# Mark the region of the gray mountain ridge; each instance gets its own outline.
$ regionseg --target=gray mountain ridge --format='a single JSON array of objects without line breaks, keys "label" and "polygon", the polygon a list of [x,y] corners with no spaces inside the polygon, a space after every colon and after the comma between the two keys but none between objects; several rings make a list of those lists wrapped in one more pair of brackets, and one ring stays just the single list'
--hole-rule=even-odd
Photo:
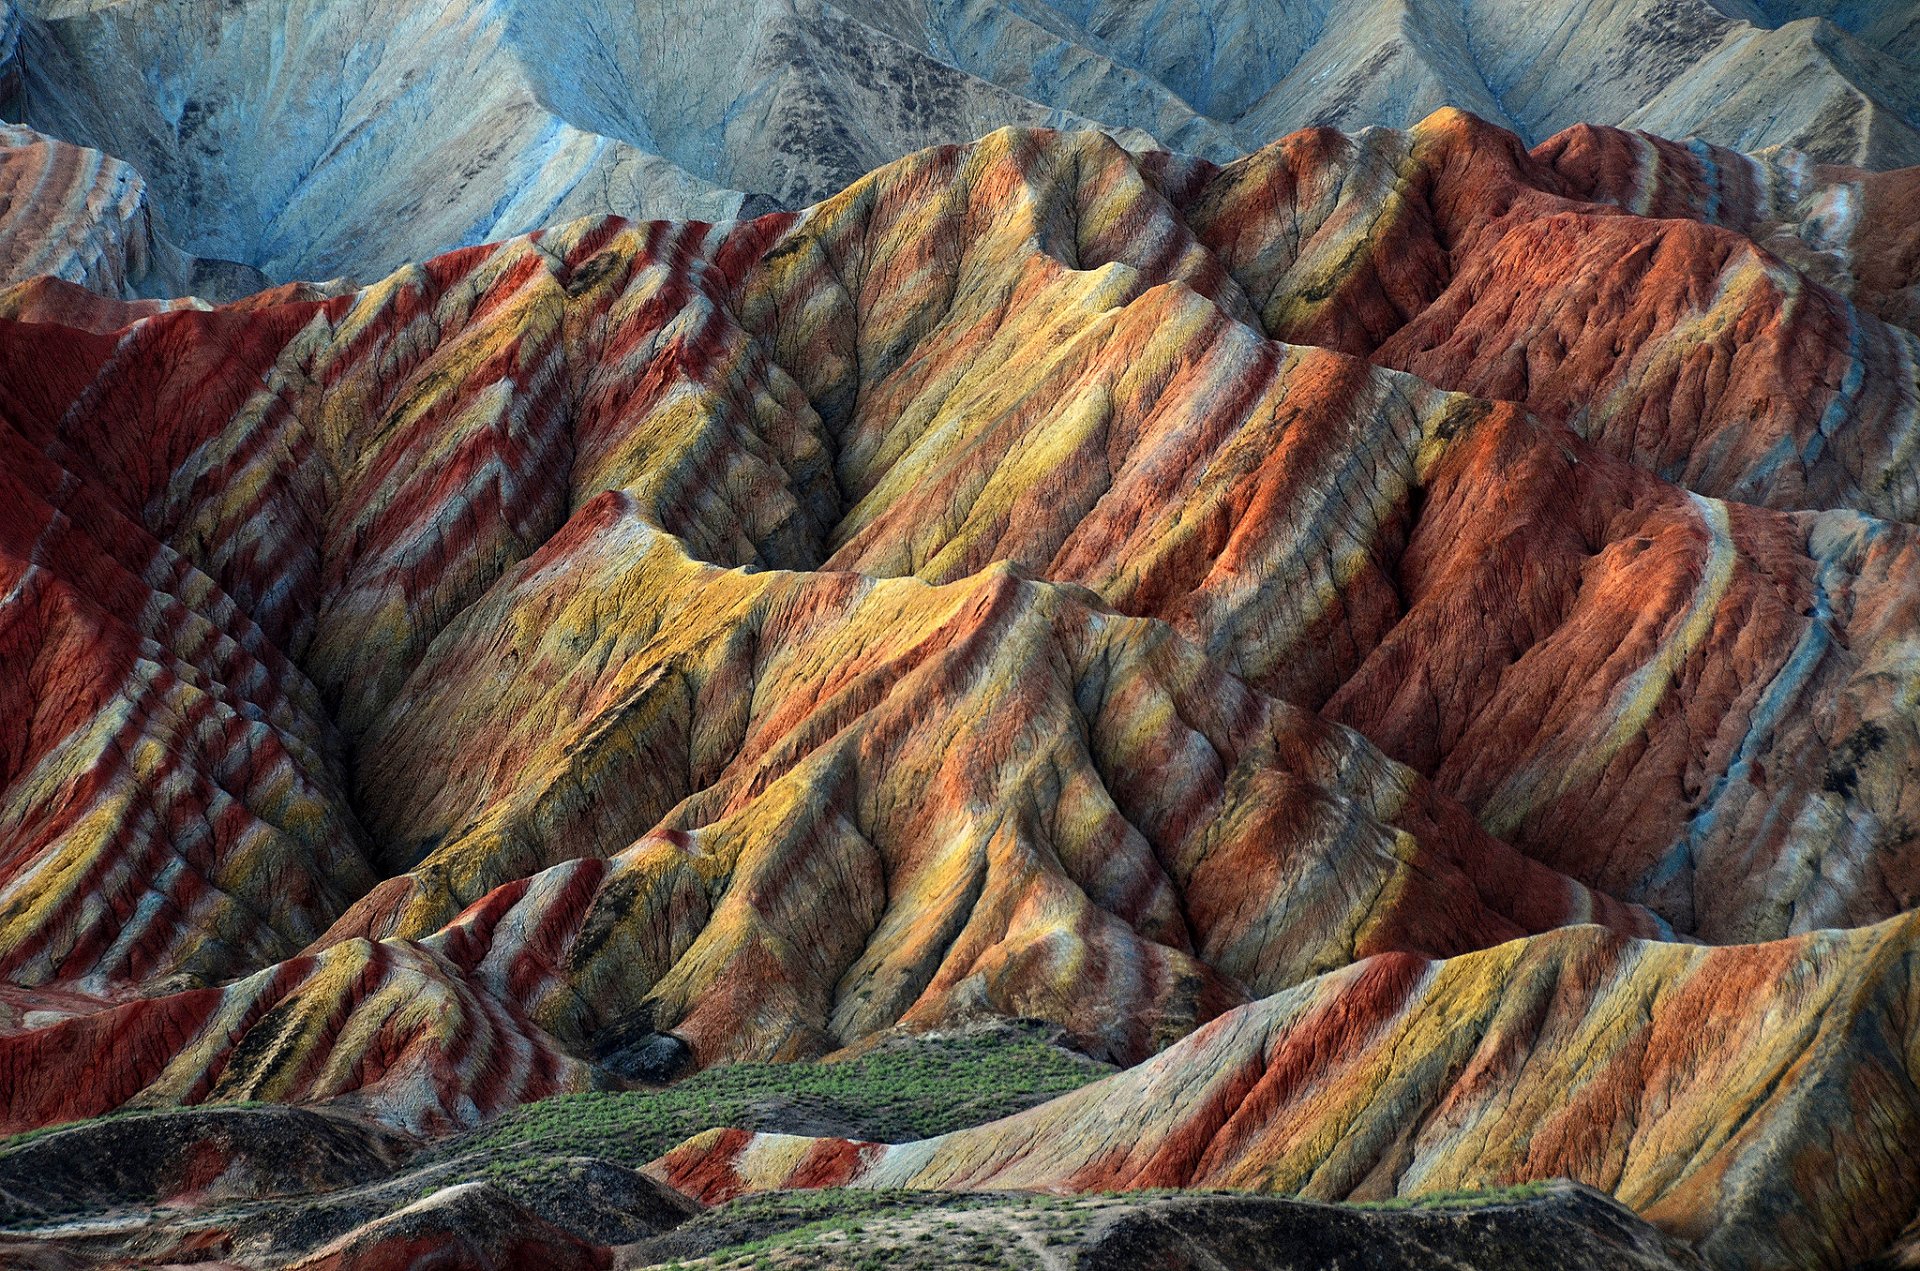
[{"label": "gray mountain ridge", "polygon": [[0,116],[124,160],[145,177],[157,215],[186,253],[256,268],[271,280],[378,277],[410,260],[586,214],[719,220],[814,202],[900,154],[1014,125],[1105,129],[1131,148],[1167,148],[1222,162],[1303,126],[1406,126],[1443,105],[1460,105],[1535,142],[1575,122],[1611,123],[1753,150],[1784,144],[1823,161],[1878,169],[1920,163],[1920,2],[1894,0],[1126,0],[320,0],[0,0]]}]

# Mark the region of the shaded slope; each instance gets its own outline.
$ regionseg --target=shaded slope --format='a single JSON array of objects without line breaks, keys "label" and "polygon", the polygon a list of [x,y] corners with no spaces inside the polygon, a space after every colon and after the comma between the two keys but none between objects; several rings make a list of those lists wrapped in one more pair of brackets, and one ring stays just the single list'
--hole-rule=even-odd
[{"label": "shaded slope", "polygon": [[107,1118],[29,1138],[0,1150],[0,1224],[15,1228],[50,1215],[119,1208],[129,1205],[202,1204],[330,1191],[394,1169],[416,1149],[411,1140],[345,1116],[305,1109],[269,1107],[216,1107],[165,1117]]},{"label": "shaded slope", "polygon": [[1098,127],[1141,147],[1163,147],[1224,162],[1304,126],[1409,126],[1443,105],[1469,109],[1535,142],[1581,121],[1623,125],[1750,150],[1785,144],[1824,160],[1882,169],[1920,162],[1920,95],[1912,88],[1916,27],[1907,6],[1887,3],[1755,5],[1743,0],[1392,0],[1207,0],[1178,6],[1017,0],[734,0],[706,4],[440,0],[432,5],[142,0],[103,5],[30,0],[5,6],[7,115],[138,167],[188,251],[256,266],[275,279],[377,276],[409,260],[584,214],[713,218],[819,201],[871,169],[928,145],[961,142],[1001,126]]},{"label": "shaded slope", "polygon": [[[133,1112],[29,1134],[0,1145],[0,1257],[10,1266],[74,1260],[176,1263],[215,1256],[240,1265],[280,1268],[359,1233],[378,1250],[398,1224],[389,1221],[427,1196],[478,1183],[509,1213],[509,1231],[531,1214],[591,1245],[623,1245],[657,1236],[698,1212],[698,1206],[634,1170],[697,1130],[717,1123],[798,1126],[898,1139],[974,1124],[1034,1105],[1113,1071],[1060,1046],[1057,1031],[993,1020],[947,1032],[877,1038],[859,1054],[824,1063],[728,1065],[664,1087],[556,1098],[529,1104],[480,1131],[426,1145],[345,1115],[256,1103]],[[457,1227],[423,1239],[421,1258],[458,1239]]]},{"label": "shaded slope", "polygon": [[585,214],[721,218],[741,210],[745,189],[756,202],[815,199],[881,163],[935,141],[964,138],[1003,124],[1059,124],[1067,117],[947,67],[822,5],[745,0],[692,12],[669,5],[613,8],[592,4],[269,4],[235,8],[163,1],[109,6],[28,4],[17,60],[24,83],[13,113],[61,137],[87,140],[143,170],[191,251],[246,260],[278,279],[350,275],[367,281],[414,258]]},{"label": "shaded slope", "polygon": [[1356,1264],[1385,1271],[1443,1266],[1464,1271],[1513,1271],[1541,1266],[1544,1257],[1566,1271],[1675,1271],[1702,1265],[1688,1251],[1588,1189],[1560,1185],[1513,1194],[1458,1198],[1454,1204],[1386,1211],[1339,1208],[1274,1198],[1211,1194],[1110,1196],[1067,1199],[1043,1196],[840,1191],[757,1196],[720,1206],[666,1235],[622,1253],[624,1266],[724,1267],[753,1254],[774,1266],[833,1270],[893,1259],[928,1269],[1071,1266],[1103,1271],[1150,1266],[1176,1271],[1255,1266],[1290,1271]]}]

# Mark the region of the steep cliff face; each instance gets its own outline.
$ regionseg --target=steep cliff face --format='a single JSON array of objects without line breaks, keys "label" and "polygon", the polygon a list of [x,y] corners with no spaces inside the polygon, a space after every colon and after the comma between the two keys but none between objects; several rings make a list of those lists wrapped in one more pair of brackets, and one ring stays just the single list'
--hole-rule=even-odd
[{"label": "steep cliff face", "polygon": [[[214,309],[121,301],[46,281],[7,291],[0,339],[0,717],[23,721],[0,736],[0,1119],[12,1130],[134,1105],[325,1100],[421,1135],[478,1123],[527,1098],[611,1084],[610,1055],[655,1045],[692,1063],[814,1057],[886,1032],[994,1015],[1040,1017],[1101,1058],[1144,1066],[999,1128],[891,1150],[701,1139],[661,1166],[694,1191],[823,1182],[1062,1187],[1231,1185],[1363,1198],[1567,1175],[1610,1191],[1730,1266],[1871,1255],[1920,1207],[1899,1143],[1913,1117],[1908,961],[1920,831],[1920,488],[1914,481],[1920,221],[1897,215],[1914,173],[1874,175],[1583,126],[1535,147],[1458,111],[1401,132],[1300,132],[1231,165],[1128,151],[1096,132],[1013,130],[904,158],[806,211],[717,224],[587,219],[409,266],[362,290],[292,285]],[[1137,1136],[1116,1109],[1148,1096],[1158,1112]]]},{"label": "steep cliff face", "polygon": [[1533,142],[1586,120],[1755,150],[1783,144],[1822,160],[1882,169],[1920,162],[1920,28],[1903,2],[1756,6],[1743,0],[1473,0],[1465,5],[1424,0],[1212,0],[1178,5],[1030,0],[719,0],[691,6],[667,0],[436,0],[432,3],[284,0],[231,6],[210,0],[136,0],[108,5],[26,0],[0,7],[0,104],[9,118],[128,161],[151,182],[159,209],[190,253],[255,266],[275,279],[376,278],[410,260],[584,215],[715,219],[823,200],[874,167],[930,145],[963,142],[1001,126],[1099,127],[1140,148],[1166,148],[1224,162],[1302,127],[1409,126],[1443,105],[1469,109]]}]

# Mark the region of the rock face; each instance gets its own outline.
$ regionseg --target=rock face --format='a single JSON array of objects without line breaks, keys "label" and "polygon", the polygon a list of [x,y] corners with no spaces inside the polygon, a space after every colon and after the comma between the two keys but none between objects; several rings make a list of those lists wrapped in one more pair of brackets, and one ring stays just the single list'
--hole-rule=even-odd
[{"label": "rock face", "polygon": [[602,1271],[611,1265],[610,1250],[592,1245],[530,1213],[486,1183],[471,1183],[439,1191],[415,1204],[357,1230],[293,1264],[294,1271],[383,1271],[395,1267],[452,1266],[484,1271],[509,1271],[513,1268],[537,1266],[562,1271]]},{"label": "rock face", "polygon": [[[1879,1252],[1920,1209],[1910,975],[1920,874],[1919,218],[1902,215],[1917,173],[1872,174],[1580,126],[1537,145],[1451,109],[1404,131],[1302,131],[1229,165],[1125,149],[1094,131],[1010,130],[901,159],[809,210],[717,224],[586,219],[425,261],[360,290],[288,285],[221,308],[140,306],[46,283],[10,293],[0,332],[0,720],[0,890],[0,1124],[11,1131],[126,1108],[257,1100],[322,1104],[419,1136],[477,1124],[524,1100],[737,1060],[812,1058],[884,1033],[1007,1015],[1045,1020],[1091,1056],[1140,1067],[994,1128],[897,1148],[722,1134],[668,1157],[662,1174],[697,1194],[828,1183],[1086,1188],[1217,1184],[1364,1200],[1566,1175],[1610,1192],[1729,1268],[1830,1264]],[[317,1253],[322,1265],[383,1265],[490,1204],[465,1193]],[[601,1263],[600,1243],[508,1222],[461,1256]]]},{"label": "rock face", "polygon": [[[1004,1121],[902,1146],[715,1130],[680,1147],[652,1167],[659,1179],[709,1202],[774,1187],[1091,1190],[1184,1187],[1269,1191],[1327,1200],[1371,1200],[1563,1175],[1602,1187],[1665,1230],[1695,1243],[1711,1265],[1734,1267],[1847,1266],[1887,1246],[1920,1203],[1920,1181],[1905,1146],[1920,1129],[1912,1019],[1914,918],[1871,929],[1716,949],[1623,940],[1592,928],[1572,929],[1441,962],[1386,954],[1220,1018],[1152,1061]],[[1864,1134],[1828,1135],[1837,1118],[1874,1127]]]},{"label": "rock face", "polygon": [[[927,1269],[1022,1265],[1322,1268],[1356,1259],[1376,1268],[1460,1267],[1491,1271],[1539,1267],[1543,1250],[1570,1270],[1700,1271],[1692,1251],[1596,1192],[1564,1181],[1371,1209],[1216,1193],[1058,1196],[915,1191],[781,1192],[705,1209],[642,1172],[574,1150],[598,1145],[630,1159],[630,1137],[655,1138],[657,1101],[730,1088],[729,1111],[778,1118],[768,1099],[799,1071],[840,1091],[843,1114],[948,1118],[940,1085],[901,1081],[930,1063],[956,1085],[1020,1105],[1019,1083],[1041,1073],[1007,1060],[1010,1043],[1032,1064],[1047,1035],[1004,1023],[942,1034],[890,1037],[852,1061],[733,1069],[678,1090],[547,1101],[487,1130],[418,1151],[413,1141],[339,1114],[264,1105],[203,1107],[92,1121],[0,1149],[0,1257],[10,1267],[217,1265],[264,1269],[294,1266],[735,1266],[748,1254],[779,1266],[860,1267],[901,1262]],[[963,1050],[999,1070],[990,1084],[950,1066]]]},{"label": "rock face", "polygon": [[929,145],[963,142],[1002,125],[1100,127],[1127,141],[1226,161],[1303,126],[1409,126],[1442,105],[1466,108],[1535,142],[1581,121],[1618,124],[1750,150],[1785,144],[1821,160],[1882,169],[1920,162],[1920,23],[1903,0],[1606,0],[1391,0],[1215,0],[1164,6],[1117,0],[806,0],[413,2],[150,0],[104,5],[65,0],[20,0],[0,7],[10,118],[127,160],[152,182],[159,206],[189,252],[257,267],[275,279],[374,278],[435,252],[587,214],[710,219],[821,200],[872,168]]},{"label": "rock face", "polygon": [[235,262],[196,259],[168,241],[146,183],[129,165],[104,153],[55,140],[22,126],[0,125],[0,279],[11,285],[0,291],[0,310],[13,317],[51,304],[47,293],[66,283],[105,297],[136,302],[129,308],[107,310],[115,327],[153,312],[190,305],[192,301],[163,299],[193,294],[219,300],[250,294],[268,285],[264,274]]},{"label": "rock face", "polygon": [[108,297],[129,299],[148,294],[171,295],[186,291],[191,279],[191,261],[159,233],[146,184],[128,164],[94,150],[59,142],[21,126],[0,126],[0,276],[10,281],[47,277],[63,280]]},{"label": "rock face", "polygon": [[[928,1271],[969,1271],[986,1266],[1077,1267],[1095,1271],[1128,1271],[1145,1266],[1197,1271],[1236,1267],[1299,1271],[1350,1265],[1397,1271],[1443,1266],[1459,1271],[1535,1271],[1546,1264],[1568,1271],[1703,1271],[1694,1253],[1593,1190],[1562,1183],[1411,1208],[1368,1210],[1279,1199],[1208,1194],[1062,1199],[1025,1196],[983,1198],[904,1193],[835,1196],[835,1209],[790,1195],[718,1207],[690,1220],[680,1212],[667,1232],[608,1245],[581,1238],[570,1215],[546,1220],[486,1182],[442,1188],[291,1261],[269,1262],[215,1242],[103,1263],[70,1234],[0,1238],[0,1255],[21,1268],[187,1265],[222,1268],[463,1268],[510,1271],[525,1267],[714,1269],[752,1264],[830,1271],[904,1263]],[[182,1254],[191,1262],[159,1262]]]}]

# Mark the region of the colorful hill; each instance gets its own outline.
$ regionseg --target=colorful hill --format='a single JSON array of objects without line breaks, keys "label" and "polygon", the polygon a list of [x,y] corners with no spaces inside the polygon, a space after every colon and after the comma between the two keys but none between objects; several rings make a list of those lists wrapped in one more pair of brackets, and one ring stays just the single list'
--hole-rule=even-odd
[{"label": "colorful hill", "polygon": [[1906,1149],[1920,1123],[1912,1013],[1915,922],[1910,917],[1864,930],[1718,949],[1625,940],[1591,927],[1567,930],[1440,962],[1386,954],[1221,1017],[1152,1061],[1001,1122],[895,1146],[717,1129],[688,1141],[651,1168],[659,1179],[709,1203],[765,1188],[838,1186],[1071,1192],[1152,1188],[1223,1188],[1358,1202],[1489,1187],[1567,1176],[1606,1190],[1666,1231],[1692,1242],[1710,1265],[1730,1267],[1851,1266],[1886,1247],[1920,1203],[1920,1181]]},{"label": "colorful hill", "polygon": [[[1900,216],[1920,181],[1581,126],[1536,146],[1452,109],[1404,131],[1300,132],[1223,168],[1077,132],[1011,131],[906,157],[806,211],[717,224],[588,219],[426,261],[359,291],[292,285],[213,309],[113,300],[50,282],[10,290],[0,324],[0,719],[0,903],[0,1126],[11,1132],[124,1109],[256,1100],[320,1104],[422,1137],[480,1125],[523,1101],[748,1060],[794,1061],[982,1016],[1035,1017],[1126,1072],[998,1126],[889,1150],[724,1136],[693,1141],[661,1169],[700,1195],[786,1184],[1243,1187],[1358,1200],[1568,1176],[1612,1193],[1722,1266],[1834,1265],[1881,1251],[1920,1210],[1901,1144],[1914,1114],[1906,948],[1920,880],[1920,333],[1920,218]],[[392,1229],[440,1231],[487,1198],[460,1192]]]}]

